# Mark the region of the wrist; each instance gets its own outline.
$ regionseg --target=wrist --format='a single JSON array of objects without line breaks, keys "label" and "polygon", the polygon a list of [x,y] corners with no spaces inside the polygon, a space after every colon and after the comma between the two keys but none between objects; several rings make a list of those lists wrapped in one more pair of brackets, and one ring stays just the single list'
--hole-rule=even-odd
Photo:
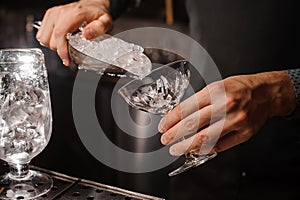
[{"label": "wrist", "polygon": [[293,84],[287,72],[283,71],[276,71],[270,72],[260,73],[252,76],[257,76],[255,80],[257,81],[258,85],[256,85],[256,88],[259,93],[263,95],[263,97],[267,99],[269,107],[269,117],[278,116],[285,116],[289,115],[293,112],[296,107],[296,98]]}]

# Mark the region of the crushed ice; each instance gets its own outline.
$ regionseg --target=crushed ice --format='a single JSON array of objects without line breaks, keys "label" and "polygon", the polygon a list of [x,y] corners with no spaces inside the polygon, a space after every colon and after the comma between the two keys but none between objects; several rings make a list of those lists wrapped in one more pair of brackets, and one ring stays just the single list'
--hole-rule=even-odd
[{"label": "crushed ice", "polygon": [[[80,32],[73,35],[68,35],[69,44],[78,51],[83,53],[91,57],[109,64],[112,64],[125,70],[139,77],[143,77],[151,72],[152,66],[150,59],[143,53],[144,49],[140,46],[132,43],[125,42],[124,40],[111,36],[107,34],[104,34],[94,39],[90,40],[85,39]],[[83,68],[88,69],[88,65]],[[99,71],[103,71],[103,69],[99,69]],[[103,65],[106,67],[108,65]],[[104,66],[99,66],[100,68]]]}]

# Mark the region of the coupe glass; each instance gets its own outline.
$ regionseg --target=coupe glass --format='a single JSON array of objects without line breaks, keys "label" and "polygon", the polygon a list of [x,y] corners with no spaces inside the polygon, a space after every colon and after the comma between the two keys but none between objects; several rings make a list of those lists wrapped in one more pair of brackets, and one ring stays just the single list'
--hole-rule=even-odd
[{"label": "coupe glass", "polygon": [[11,170],[0,178],[0,199],[35,199],[49,191],[53,184],[51,177],[45,174],[35,171],[29,169],[29,164],[32,158],[39,154],[46,146],[50,138],[52,127],[52,115],[49,90],[43,52],[38,49],[0,49],[0,158],[8,163]]},{"label": "coupe glass", "polygon": [[[136,109],[148,112],[154,114],[164,115],[167,113],[180,103],[185,91],[189,84],[190,74],[190,63],[185,60],[179,60],[160,67],[154,70],[148,75],[142,79],[133,80],[128,83],[119,89],[119,93],[129,105]],[[177,169],[168,174],[169,176],[173,176],[181,173],[189,169],[200,165],[204,163],[210,159],[216,156],[218,154],[209,154],[199,155],[191,153],[187,153],[186,156],[186,160],[184,164]]]}]

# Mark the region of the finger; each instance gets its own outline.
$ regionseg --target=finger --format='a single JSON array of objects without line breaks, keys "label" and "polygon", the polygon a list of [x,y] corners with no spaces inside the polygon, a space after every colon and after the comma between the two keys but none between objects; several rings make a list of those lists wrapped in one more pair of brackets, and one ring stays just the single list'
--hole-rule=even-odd
[{"label": "finger", "polygon": [[159,132],[163,133],[180,121],[182,119],[194,112],[210,104],[210,98],[209,93],[207,88],[204,88],[204,89],[200,91],[194,95],[190,97],[181,103],[168,113],[160,122],[158,128]]},{"label": "finger", "polygon": [[48,10],[47,11],[44,16],[39,29],[36,35],[37,40],[39,41],[42,46],[46,46],[49,47],[52,33],[53,31],[54,25],[52,19],[53,21],[53,17],[54,18],[52,13],[53,13],[56,8],[55,7]]},{"label": "finger", "polygon": [[62,61],[65,66],[69,66],[70,64],[70,62],[68,50],[68,43],[66,37],[67,33],[71,32],[71,31],[75,25],[74,24],[69,26],[64,26],[61,24],[65,22],[62,21],[62,23],[58,23],[54,29],[50,44],[50,48],[56,50],[58,55]]},{"label": "finger", "polygon": [[[50,46],[50,42],[51,34],[48,34],[53,30],[49,30],[45,31],[44,29],[39,29],[36,36],[37,41],[39,42],[41,46],[48,47]],[[50,26],[49,25],[49,29],[53,29],[51,28],[50,27],[52,26]]]},{"label": "finger", "polygon": [[172,127],[162,135],[161,140],[162,144],[167,145],[174,142],[178,140],[178,139],[190,134],[195,133],[200,129],[206,126],[210,123],[211,110],[211,106],[206,106],[200,110],[195,112],[183,119]]},{"label": "finger", "polygon": [[101,15],[98,19],[93,21],[90,23],[84,28],[82,33],[85,38],[88,39],[92,39],[97,37],[106,32],[111,28],[112,24],[112,20],[109,14],[105,13],[106,14]]},{"label": "finger", "polygon": [[[223,151],[247,140],[251,137],[251,129],[246,129],[242,132],[238,131],[240,128],[238,122],[244,118],[242,117],[233,118],[235,116],[231,115],[224,118],[214,123],[199,132],[193,136],[174,145],[170,149],[170,153],[173,155],[179,155],[200,149],[200,153],[199,151],[198,154],[206,154],[212,152],[218,152]],[[242,133],[235,136],[235,140],[231,141],[231,136],[227,139],[223,139],[229,137],[226,135],[230,135],[237,132]],[[219,139],[217,146],[213,147]]]},{"label": "finger", "polygon": [[250,139],[253,136],[247,131],[234,131],[230,133],[225,135],[224,137],[220,138],[216,145],[214,146],[213,150],[216,152],[221,152],[231,148],[244,142]]},{"label": "finger", "polygon": [[57,38],[56,44],[57,46],[57,52],[62,61],[65,66],[69,66],[70,64],[70,60],[69,56],[67,40],[63,38]]},{"label": "finger", "polygon": [[194,135],[180,142],[175,144],[170,147],[170,154],[175,156],[179,156],[192,151],[193,150],[200,149],[199,155],[200,154],[206,154],[212,151],[213,148],[216,143],[220,137],[229,133],[231,129],[228,129],[224,128],[224,119],[217,122],[216,122],[208,127],[201,130],[201,131]]},{"label": "finger", "polygon": [[63,19],[58,22],[53,30],[53,34],[52,36],[50,45],[51,49],[57,50],[57,52],[62,61],[65,66],[69,66],[71,62],[70,63],[70,59],[68,49],[68,43],[66,37],[67,34],[72,32],[77,29],[83,23],[84,19],[83,17],[77,17],[76,19],[72,20]]}]

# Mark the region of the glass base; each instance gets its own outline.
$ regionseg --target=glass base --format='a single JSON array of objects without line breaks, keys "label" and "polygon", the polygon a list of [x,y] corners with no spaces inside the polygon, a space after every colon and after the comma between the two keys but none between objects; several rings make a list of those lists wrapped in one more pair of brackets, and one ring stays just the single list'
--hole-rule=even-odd
[{"label": "glass base", "polygon": [[13,179],[11,175],[9,173],[5,175],[1,176],[0,183],[0,199],[34,199],[41,196],[49,191],[53,185],[53,181],[51,177],[49,175],[42,173],[36,171],[30,170],[29,175],[19,180],[20,179]]},{"label": "glass base", "polygon": [[217,153],[215,153],[211,154],[199,155],[193,154],[189,154],[186,156],[186,160],[184,164],[175,170],[169,173],[169,176],[174,176],[182,173],[190,169],[198,166],[217,156]]}]

